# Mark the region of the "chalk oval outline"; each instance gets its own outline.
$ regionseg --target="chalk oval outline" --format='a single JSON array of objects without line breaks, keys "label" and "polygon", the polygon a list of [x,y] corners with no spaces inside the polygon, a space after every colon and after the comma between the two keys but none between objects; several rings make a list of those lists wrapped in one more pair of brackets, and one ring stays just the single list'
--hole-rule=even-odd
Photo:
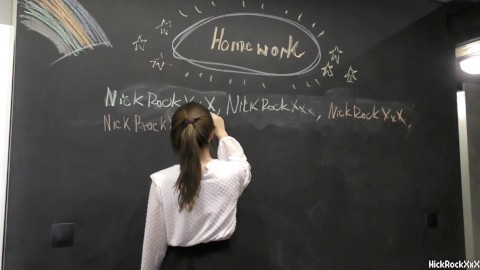
[{"label": "chalk oval outline", "polygon": [[[195,23],[178,34],[172,41],[172,47],[173,57],[176,59],[185,61],[195,66],[209,70],[230,73],[234,73],[252,75],[275,76],[294,76],[306,74],[318,66],[321,60],[321,49],[314,35],[304,26],[294,21],[284,18],[276,16],[258,13],[232,13],[214,17],[208,17]],[[200,27],[212,21],[228,17],[235,17],[237,16],[250,16],[263,17],[283,22],[292,25],[300,30],[310,38],[314,44],[317,50],[317,54],[313,61],[306,67],[300,71],[289,73],[273,73],[234,65],[230,64],[204,61],[186,58],[177,51],[178,46],[191,34]],[[231,68],[227,70],[219,68],[220,67]]]}]

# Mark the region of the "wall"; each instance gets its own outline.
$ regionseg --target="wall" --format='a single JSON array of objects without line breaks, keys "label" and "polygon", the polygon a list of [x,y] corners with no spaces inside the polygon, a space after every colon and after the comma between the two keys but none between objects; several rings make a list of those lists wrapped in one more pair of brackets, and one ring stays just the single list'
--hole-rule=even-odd
[{"label": "wall", "polygon": [[12,17],[13,4],[13,0],[0,0],[0,24],[6,24],[11,25],[12,23],[13,15]]},{"label": "wall", "polygon": [[[14,27],[12,26],[12,6],[13,4],[11,0],[0,0],[0,59],[2,59],[0,62],[0,233],[0,243],[3,243],[4,237],[5,212],[8,166],[9,147],[10,125],[11,96],[12,86],[13,55],[14,37]],[[0,265],[3,265],[3,244],[0,248],[0,252],[2,256],[0,259]]]},{"label": "wall", "polygon": [[465,83],[463,86],[463,92],[459,92],[459,121],[459,125],[459,132],[461,137],[462,163],[462,181],[465,233],[466,255],[467,259],[472,260],[478,260],[480,257],[480,216],[479,212],[480,198],[478,195],[480,190],[480,167],[475,165],[480,163],[480,118],[479,120],[480,112],[478,105],[480,99],[480,85],[473,83]]},{"label": "wall", "polygon": [[[422,149],[410,149],[406,151],[416,152],[404,166],[405,173],[417,171],[422,175],[418,178],[407,177],[404,183],[413,194],[406,192],[404,196],[411,196],[411,203],[420,209],[431,210],[438,213],[438,230],[411,231],[407,234],[416,234],[417,239],[429,239],[424,244],[406,249],[405,252],[411,253],[412,260],[417,260],[426,248],[431,260],[437,260],[464,256],[461,187],[457,124],[456,97],[456,85],[454,73],[454,59],[453,48],[446,30],[446,18],[444,9],[440,9],[422,18],[363,55],[358,61],[368,63],[368,71],[376,70],[375,76],[387,79],[378,81],[372,80],[361,88],[379,89],[371,93],[372,97],[385,95],[384,90],[388,89],[391,95],[397,99],[408,97],[419,114],[419,122],[409,140],[421,140]],[[459,248],[453,252],[447,251],[442,243],[454,243]],[[452,229],[451,233],[445,233],[441,227]],[[393,68],[380,68],[389,64],[393,64]],[[456,220],[451,225],[446,219]],[[401,192],[401,188],[396,192]]]},{"label": "wall", "polygon": [[[455,65],[455,74],[457,82],[457,89],[462,90],[457,95],[461,162],[462,170],[462,183],[463,205],[465,236],[465,244],[466,258],[470,260],[480,259],[480,239],[479,228],[480,224],[478,186],[479,180],[478,175],[479,153],[479,142],[478,111],[479,95],[480,75],[468,74],[460,69],[460,62],[464,58],[457,58]],[[450,37],[452,46],[460,46],[478,39],[480,30],[480,4],[476,1],[453,1],[447,4],[448,17],[447,26]]]}]

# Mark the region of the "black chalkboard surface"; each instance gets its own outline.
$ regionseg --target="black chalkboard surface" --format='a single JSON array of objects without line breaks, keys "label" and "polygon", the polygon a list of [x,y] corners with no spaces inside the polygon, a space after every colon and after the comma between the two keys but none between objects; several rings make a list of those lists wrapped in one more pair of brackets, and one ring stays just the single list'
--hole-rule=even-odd
[{"label": "black chalkboard surface", "polygon": [[[426,269],[430,260],[464,259],[455,93],[455,83],[451,66],[453,51],[448,44],[445,11],[432,2],[406,1],[285,1],[120,1],[21,1],[18,12],[12,138],[6,240],[5,269],[139,269],[150,174],[177,162],[168,141],[171,114],[180,105],[193,99],[224,117],[229,133],[241,142],[252,167],[253,180],[239,200],[238,225],[229,247],[233,257],[226,269]],[[73,223],[76,232],[73,247],[51,248],[50,229],[54,223]],[[438,215],[438,228],[425,228],[424,214],[427,210]]]}]

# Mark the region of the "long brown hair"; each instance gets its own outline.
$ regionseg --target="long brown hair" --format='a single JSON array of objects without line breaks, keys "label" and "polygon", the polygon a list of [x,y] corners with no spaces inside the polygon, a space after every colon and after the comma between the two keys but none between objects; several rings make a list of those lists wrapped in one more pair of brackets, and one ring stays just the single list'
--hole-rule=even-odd
[{"label": "long brown hair", "polygon": [[179,193],[178,200],[181,212],[186,207],[188,211],[192,210],[200,190],[200,184],[202,173],[202,169],[200,159],[200,152],[204,147],[208,147],[210,136],[214,129],[214,125],[212,117],[209,111],[203,106],[195,102],[191,102],[180,106],[172,117],[172,121],[170,137],[173,148],[180,158],[180,174],[175,184],[175,187]]}]

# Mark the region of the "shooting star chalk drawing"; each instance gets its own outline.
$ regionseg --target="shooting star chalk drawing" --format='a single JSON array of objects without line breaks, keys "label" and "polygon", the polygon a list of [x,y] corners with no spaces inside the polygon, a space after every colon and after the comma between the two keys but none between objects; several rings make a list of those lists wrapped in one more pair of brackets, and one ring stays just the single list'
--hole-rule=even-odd
[{"label": "shooting star chalk drawing", "polygon": [[94,47],[102,45],[108,47],[113,47],[102,29],[95,20],[81,4],[75,0],[27,0],[21,3],[24,8],[24,14],[20,14],[21,23],[31,30],[37,32],[51,41],[56,47],[59,53],[63,56],[52,63],[52,65],[69,56],[77,56],[83,51],[87,49],[93,50]]},{"label": "shooting star chalk drawing", "polygon": [[[172,41],[172,47],[173,57],[176,59],[185,61],[192,65],[205,69],[213,71],[251,75],[274,76],[294,76],[306,74],[314,69],[319,65],[321,58],[321,51],[320,46],[314,35],[305,27],[299,23],[288,19],[276,16],[257,13],[232,13],[219,16],[205,18],[195,23],[178,34]],[[264,71],[258,69],[245,67],[240,65],[194,59],[193,57],[189,57],[181,54],[178,49],[181,44],[193,33],[199,28],[208,24],[214,22],[227,18],[248,19],[248,17],[255,17],[273,21],[277,23],[282,23],[292,26],[307,37],[307,40],[311,41],[315,50],[312,57],[306,61],[312,61],[305,64],[306,66],[300,70],[291,72],[279,73]]]}]

